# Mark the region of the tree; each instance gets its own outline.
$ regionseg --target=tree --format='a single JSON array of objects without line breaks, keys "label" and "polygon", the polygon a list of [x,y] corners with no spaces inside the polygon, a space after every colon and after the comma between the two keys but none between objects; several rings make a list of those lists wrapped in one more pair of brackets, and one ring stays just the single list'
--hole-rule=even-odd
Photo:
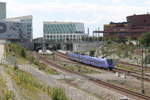
[{"label": "tree", "polygon": [[139,39],[140,44],[141,44],[147,47],[150,45],[150,32],[145,32],[147,33],[143,33],[143,34]]}]

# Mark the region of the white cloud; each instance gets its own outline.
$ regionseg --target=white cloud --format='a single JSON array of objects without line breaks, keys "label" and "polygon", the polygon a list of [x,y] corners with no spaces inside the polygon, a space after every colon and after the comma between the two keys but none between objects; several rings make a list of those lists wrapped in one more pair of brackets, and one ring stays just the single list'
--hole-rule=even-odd
[{"label": "white cloud", "polygon": [[[41,36],[43,30],[42,29],[42,21],[49,20],[54,21],[52,20],[65,21],[80,21],[85,23],[87,27],[89,26],[93,28],[91,29],[95,29],[95,27],[103,27],[103,24],[106,24],[110,22],[111,21],[117,21],[117,22],[126,20],[126,16],[134,14],[142,14],[147,12],[150,11],[150,7],[146,6],[140,6],[122,5],[124,4],[116,5],[110,5],[112,4],[106,5],[96,3],[80,2],[65,3],[53,1],[48,1],[37,3],[39,2],[32,3],[28,3],[26,4],[21,2],[17,2],[14,0],[2,0],[6,2],[7,2],[7,6],[8,16],[9,17],[19,16],[32,14],[34,18],[34,35]],[[124,1],[122,0],[111,0],[110,2],[115,3],[119,3]],[[106,0],[100,0],[103,2]],[[149,3],[150,3],[150,2],[146,2]]]}]

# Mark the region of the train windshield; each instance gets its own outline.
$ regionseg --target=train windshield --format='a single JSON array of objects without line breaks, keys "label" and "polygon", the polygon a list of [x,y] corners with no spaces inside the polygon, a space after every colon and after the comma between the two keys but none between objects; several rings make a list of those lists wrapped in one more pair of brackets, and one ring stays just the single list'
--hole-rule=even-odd
[{"label": "train windshield", "polygon": [[111,65],[113,64],[113,60],[111,59],[107,59],[108,64]]}]

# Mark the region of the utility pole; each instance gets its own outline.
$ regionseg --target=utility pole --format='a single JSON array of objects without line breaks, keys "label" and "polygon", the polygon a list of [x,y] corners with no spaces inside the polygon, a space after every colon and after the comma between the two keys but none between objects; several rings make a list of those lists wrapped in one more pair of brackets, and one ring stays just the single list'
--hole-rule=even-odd
[{"label": "utility pole", "polygon": [[17,70],[18,69],[16,56],[14,55],[13,54],[13,59],[14,63],[13,61],[14,65],[14,69]]},{"label": "utility pole", "polygon": [[54,45],[53,56],[53,60],[55,61],[56,60],[55,57],[55,52],[56,48],[54,43]]},{"label": "utility pole", "polygon": [[45,44],[45,40],[43,35],[42,44],[42,51],[43,53],[46,52]]},{"label": "utility pole", "polygon": [[144,88],[144,79],[143,81],[144,75],[144,53],[143,55],[144,49],[143,51],[144,47],[142,45],[142,66],[141,79],[141,93],[144,94],[145,93]]}]

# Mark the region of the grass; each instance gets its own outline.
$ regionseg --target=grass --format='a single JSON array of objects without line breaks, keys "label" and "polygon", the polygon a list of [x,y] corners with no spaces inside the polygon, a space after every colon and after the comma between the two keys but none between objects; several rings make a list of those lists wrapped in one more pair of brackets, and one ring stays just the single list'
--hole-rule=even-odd
[{"label": "grass", "polygon": [[97,71],[96,71],[84,66],[71,64],[67,64],[63,62],[58,62],[58,63],[67,69],[75,72],[86,73],[101,73]]},{"label": "grass", "polygon": [[51,94],[52,99],[55,100],[69,100],[71,99],[67,98],[63,90],[64,89],[58,88],[53,88]]},{"label": "grass", "polygon": [[[44,100],[49,100],[50,96],[53,100],[71,100],[69,99],[68,99],[63,90],[64,89],[50,87],[40,82],[29,73],[19,70],[15,70],[12,68],[8,68],[7,66],[7,71],[11,76],[11,77],[15,82],[19,88],[19,90],[21,95],[24,99],[24,100],[28,99],[26,100],[42,100],[43,98],[42,99],[40,95],[47,95],[47,98],[44,98]],[[58,99],[55,99],[56,98]]]},{"label": "grass", "polygon": [[51,68],[47,65],[43,63],[39,63],[39,64],[40,65],[36,66],[39,70],[43,71],[48,74],[52,74],[56,75],[60,73],[55,70]]},{"label": "grass", "polygon": [[12,79],[17,84],[18,90],[22,98],[25,98],[22,100],[40,100],[42,99],[40,95],[47,95],[47,97],[49,98],[45,98],[45,100],[49,100],[50,97],[48,95],[49,95],[47,91],[47,87],[41,83],[33,77],[32,76],[32,75],[26,72],[19,70],[15,70],[12,68],[8,68],[7,66],[7,71],[10,75]]},{"label": "grass", "polygon": [[15,70],[12,68],[7,68],[8,73],[10,74],[13,80],[16,80],[14,81],[18,84],[17,85],[33,90],[31,91],[35,90],[43,88],[42,87],[42,86],[39,82],[38,83],[36,79],[32,77],[32,75],[23,71],[19,70]]},{"label": "grass", "polygon": [[[63,90],[64,89],[59,88],[55,88],[49,87],[40,82],[33,77],[32,76],[32,75],[26,72],[22,71],[18,69],[15,70],[12,68],[7,67],[7,71],[10,75],[11,77],[15,82],[16,83],[20,93],[24,99],[25,100],[40,100],[44,99],[45,100],[50,100],[48,99],[42,98],[41,99],[39,95],[43,94],[47,94],[47,96],[51,96],[53,100],[71,100],[67,98]],[[6,44],[5,49],[5,55],[7,58],[11,57],[15,57],[16,59],[17,64],[25,64],[30,63],[35,65],[41,70],[49,74],[57,74],[59,73],[50,68],[46,65],[42,63],[41,63],[35,58],[31,55],[32,52],[24,48],[17,44],[13,43],[8,43],[10,44]],[[14,99],[9,99],[9,97],[12,97],[11,92],[5,92],[7,93],[6,98],[6,100],[12,100]]]},{"label": "grass", "polygon": [[[5,47],[5,51],[7,59],[8,58],[12,58],[14,54],[16,59],[17,64],[33,64],[33,67],[35,64],[38,68],[39,69],[47,73],[48,74],[58,74],[58,72],[50,68],[46,65],[42,63],[41,63],[36,59],[32,56],[31,51],[28,50],[17,44],[11,43],[9,45],[8,43]],[[49,57],[48,55],[47,57]],[[15,62],[11,62],[13,63]],[[13,65],[15,64],[11,64]]]},{"label": "grass", "polygon": [[7,58],[14,57],[16,58],[18,64],[33,63],[33,64],[38,65],[38,63],[37,59],[36,59],[32,56],[32,52],[29,50],[25,48],[18,44],[14,43],[9,43],[5,45],[5,55]]},{"label": "grass", "polygon": [[8,90],[4,90],[4,96],[3,100],[15,100],[15,97],[12,91]]},{"label": "grass", "polygon": [[1,76],[0,79],[0,100],[14,100],[15,97],[12,91],[8,90],[7,89],[6,82]]}]

